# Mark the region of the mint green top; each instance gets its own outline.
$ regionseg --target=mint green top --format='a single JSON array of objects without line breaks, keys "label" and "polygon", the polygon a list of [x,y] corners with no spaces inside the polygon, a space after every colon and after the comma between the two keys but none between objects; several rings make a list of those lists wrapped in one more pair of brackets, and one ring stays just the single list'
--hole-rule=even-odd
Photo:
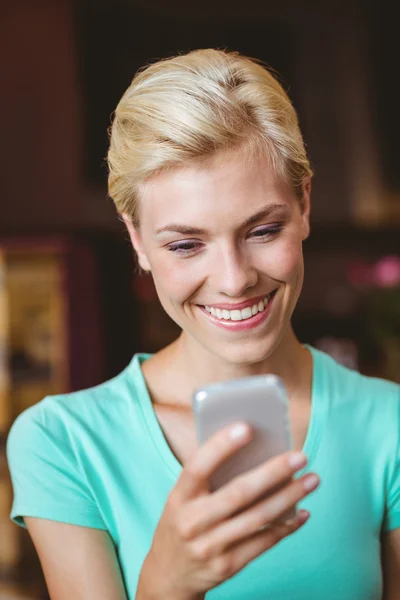
[{"label": "mint green top", "polygon": [[[239,573],[207,594],[207,600],[322,600],[377,600],[381,598],[382,580],[380,561],[380,533],[400,527],[400,386],[384,380],[368,378],[341,366],[323,352],[310,348],[313,358],[313,377],[311,419],[304,447],[309,463],[305,470],[313,470],[321,476],[321,484],[317,491],[298,505],[311,511],[311,518],[301,529],[252,562]],[[11,429],[7,442],[7,454],[14,491],[14,498],[10,518],[24,528],[24,516],[34,516],[108,531],[114,542],[129,598],[134,599],[140,570],[168,495],[175,484],[182,468],[169,447],[154,412],[140,366],[149,355],[137,354],[119,376],[94,388],[68,394],[47,397],[18,416]]]}]

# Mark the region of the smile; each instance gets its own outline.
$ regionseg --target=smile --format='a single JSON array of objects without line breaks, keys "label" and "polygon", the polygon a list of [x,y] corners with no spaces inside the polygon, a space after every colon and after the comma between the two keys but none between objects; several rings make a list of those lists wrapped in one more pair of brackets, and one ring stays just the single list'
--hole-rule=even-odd
[{"label": "smile", "polygon": [[208,306],[204,306],[204,309],[215,318],[222,321],[242,321],[250,319],[259,313],[264,312],[276,291],[276,289],[259,301],[251,306],[248,306],[240,310],[238,309],[231,310],[216,308]]},{"label": "smile", "polygon": [[208,306],[204,306],[198,305],[198,307],[208,320],[212,324],[227,331],[234,332],[243,332],[255,329],[260,327],[267,321],[274,303],[274,298],[276,294],[277,290],[275,290],[262,299],[249,306],[244,306],[243,308],[230,310],[220,305],[219,308]]}]

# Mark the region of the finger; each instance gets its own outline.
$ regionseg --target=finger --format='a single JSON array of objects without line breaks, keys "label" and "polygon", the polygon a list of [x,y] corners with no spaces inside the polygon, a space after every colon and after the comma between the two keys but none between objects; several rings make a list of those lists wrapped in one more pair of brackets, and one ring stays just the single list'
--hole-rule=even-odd
[{"label": "finger", "polygon": [[268,493],[272,493],[290,479],[295,472],[306,465],[307,459],[303,453],[293,452],[288,452],[270,459],[261,465],[236,478],[206,498],[202,497],[194,501],[192,514],[196,516],[192,526],[194,535],[212,527],[258,501]]},{"label": "finger", "polygon": [[176,486],[176,492],[186,499],[194,496],[200,489],[204,489],[210,477],[222,464],[251,439],[251,427],[245,423],[236,423],[220,430],[199,448],[185,466],[180,476]]},{"label": "finger", "polygon": [[276,525],[264,531],[255,534],[224,550],[213,545],[208,536],[204,536],[196,541],[196,552],[203,556],[207,556],[214,571],[224,580],[233,576],[251,561],[262,553],[271,548],[284,538],[298,530],[308,519],[310,515],[307,511],[300,511],[299,515],[289,525]]},{"label": "finger", "polygon": [[290,524],[282,525],[284,524],[275,525],[263,531],[258,532],[246,540],[239,543],[230,549],[230,559],[232,567],[236,572],[240,570],[250,562],[261,554],[274,546],[287,537],[291,535],[301,528],[308,520],[311,514],[306,511],[301,510],[296,518]]},{"label": "finger", "polygon": [[[313,474],[309,474],[294,481],[287,485],[279,491],[247,510],[229,520],[225,521],[209,533],[213,539],[211,543],[218,548],[225,549],[231,545],[245,539],[249,536],[257,535],[266,524],[270,524],[270,528],[285,527],[291,523],[278,522],[277,520],[282,517],[303,498],[313,491],[317,486],[320,480]],[[310,488],[311,481],[315,487]]]}]

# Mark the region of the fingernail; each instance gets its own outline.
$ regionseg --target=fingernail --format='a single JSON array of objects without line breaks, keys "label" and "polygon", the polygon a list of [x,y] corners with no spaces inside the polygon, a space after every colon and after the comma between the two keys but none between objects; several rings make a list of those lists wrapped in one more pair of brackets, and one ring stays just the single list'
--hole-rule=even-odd
[{"label": "fingernail", "polygon": [[230,431],[230,439],[235,440],[243,438],[248,434],[249,429],[247,425],[245,424],[239,423],[232,427]]},{"label": "fingernail", "polygon": [[302,452],[294,452],[296,453],[292,453],[289,457],[289,462],[290,466],[294,468],[298,468],[306,465],[307,461],[307,459],[306,455]]},{"label": "fingernail", "polygon": [[309,518],[310,517],[310,513],[309,512],[305,510],[301,510],[299,516],[299,520],[301,523],[305,523]]},{"label": "fingernail", "polygon": [[303,485],[306,490],[310,491],[317,487],[317,486],[319,482],[319,478],[315,474],[311,474],[303,481]]}]

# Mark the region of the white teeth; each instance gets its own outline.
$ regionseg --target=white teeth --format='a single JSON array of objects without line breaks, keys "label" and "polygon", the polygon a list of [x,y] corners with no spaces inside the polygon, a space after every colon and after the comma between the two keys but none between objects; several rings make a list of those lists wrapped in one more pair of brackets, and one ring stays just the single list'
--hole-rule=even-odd
[{"label": "white teeth", "polygon": [[221,320],[227,320],[236,321],[245,320],[255,315],[259,312],[262,312],[268,304],[269,300],[267,295],[263,300],[252,306],[241,310],[234,310],[230,311],[226,309],[221,309],[205,306],[206,311],[215,317]]},{"label": "white teeth", "polygon": [[242,320],[245,319],[250,318],[252,315],[252,308],[250,307],[246,307],[246,308],[241,310],[241,314]]},{"label": "white teeth", "polygon": [[230,312],[230,316],[231,320],[236,321],[242,320],[241,310],[234,310],[232,311],[228,311]]}]

